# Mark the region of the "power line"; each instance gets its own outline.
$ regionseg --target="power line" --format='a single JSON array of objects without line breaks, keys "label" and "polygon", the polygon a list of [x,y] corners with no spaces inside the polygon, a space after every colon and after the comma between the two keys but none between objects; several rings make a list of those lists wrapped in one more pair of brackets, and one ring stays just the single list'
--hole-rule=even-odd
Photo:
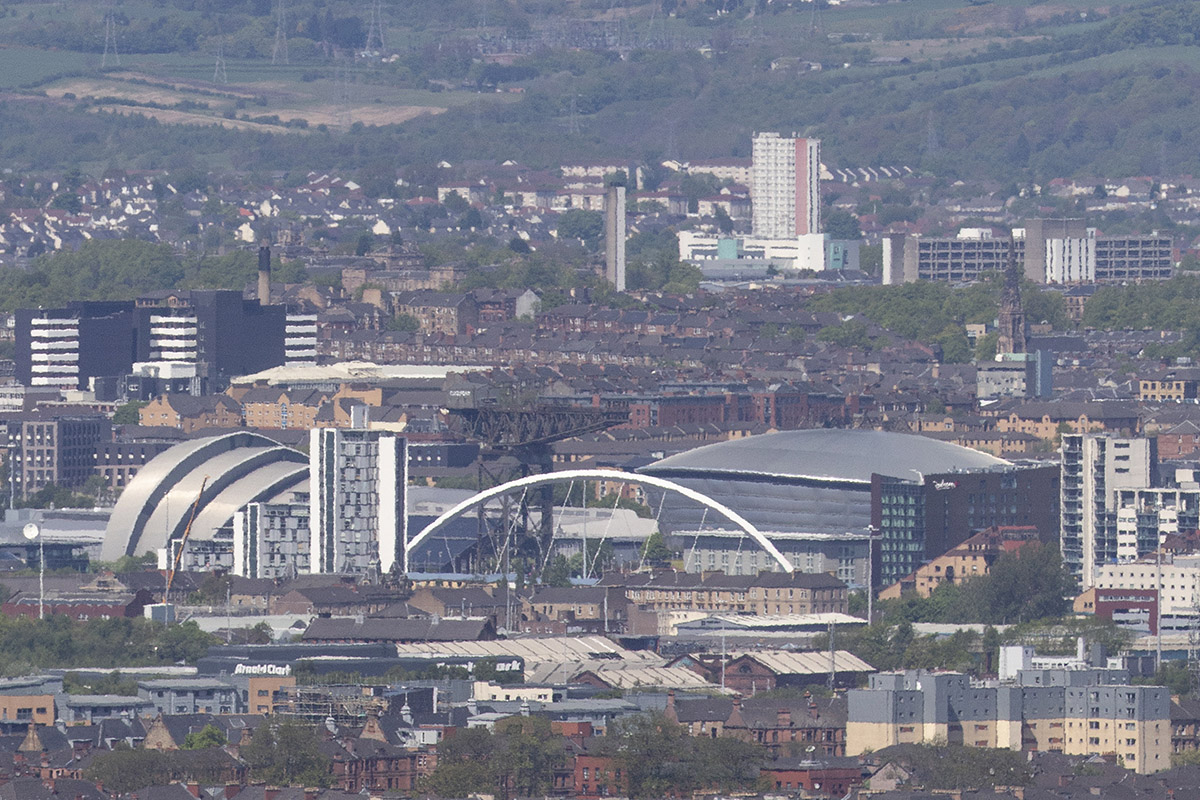
[{"label": "power line", "polygon": [[382,53],[386,49],[385,26],[383,18],[382,0],[374,0],[369,13],[369,26],[365,46],[367,52],[377,51]]},{"label": "power line", "polygon": [[101,66],[103,68],[109,67],[109,60],[111,56],[113,65],[120,66],[120,58],[117,48],[115,24],[115,13],[111,1],[106,5],[105,22],[105,40]]},{"label": "power line", "polygon": [[272,64],[289,64],[286,25],[286,0],[276,0],[275,5],[276,29],[275,39],[272,54]]},{"label": "power line", "polygon": [[218,21],[218,35],[216,59],[213,78],[214,82],[223,84],[228,83],[225,61],[223,53],[224,37]]}]

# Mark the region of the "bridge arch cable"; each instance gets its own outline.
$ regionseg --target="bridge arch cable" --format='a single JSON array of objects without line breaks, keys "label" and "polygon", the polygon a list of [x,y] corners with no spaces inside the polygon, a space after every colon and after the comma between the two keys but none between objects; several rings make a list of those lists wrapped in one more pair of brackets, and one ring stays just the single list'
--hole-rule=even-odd
[{"label": "bridge arch cable", "polygon": [[[696,566],[697,551],[698,547],[698,542],[703,532],[707,516],[708,510],[706,507],[703,512],[693,540],[691,551],[691,560],[694,567]],[[698,567],[697,572],[701,571]],[[685,567],[686,569],[686,560]]]},{"label": "bridge arch cable", "polygon": [[[658,532],[661,537],[661,517],[665,502],[667,492],[663,491],[660,495],[657,511],[654,516],[655,528],[651,535]],[[644,569],[646,557],[648,541],[642,545],[639,561],[638,571]]]},{"label": "bridge arch cable", "polygon": [[[550,541],[547,544],[545,553],[542,561],[540,574],[545,572],[547,568],[554,550],[554,542],[562,531],[562,527],[561,522],[558,522],[565,514],[572,496],[575,483],[573,478],[569,483],[563,502],[555,516],[556,521],[552,529]],[[586,498],[586,483],[585,481],[583,493]]]},{"label": "bridge arch cable", "polygon": [[[601,535],[599,544],[597,545],[596,552],[592,559],[591,570],[591,574],[596,574],[596,564],[601,554],[601,548],[603,544],[608,537],[614,517],[627,482],[623,482],[615,494],[614,502],[607,519],[605,527]],[[585,559],[586,557],[586,545],[585,547]]]},{"label": "bridge arch cable", "polygon": [[696,490],[662,477],[612,470],[590,469],[575,469],[527,476],[484,490],[462,501],[446,511],[406,543],[404,565],[407,571],[411,553],[431,535],[462,513],[490,500],[513,491],[562,481],[583,480],[625,481],[642,484],[677,493],[704,506],[706,510],[718,513],[756,541],[788,573],[796,569],[789,559],[761,532],[751,523],[731,508]]}]

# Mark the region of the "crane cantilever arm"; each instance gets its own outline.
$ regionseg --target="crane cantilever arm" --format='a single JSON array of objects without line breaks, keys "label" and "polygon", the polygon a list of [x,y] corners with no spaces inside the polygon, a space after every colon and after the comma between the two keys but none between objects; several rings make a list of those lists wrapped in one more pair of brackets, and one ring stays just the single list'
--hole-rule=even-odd
[{"label": "crane cantilever arm", "polygon": [[182,558],[182,554],[184,550],[203,495],[209,476],[205,475],[203,479],[197,498],[192,505],[188,521],[181,539],[180,546],[176,552],[167,577],[166,587],[164,593],[164,602],[166,601]]}]

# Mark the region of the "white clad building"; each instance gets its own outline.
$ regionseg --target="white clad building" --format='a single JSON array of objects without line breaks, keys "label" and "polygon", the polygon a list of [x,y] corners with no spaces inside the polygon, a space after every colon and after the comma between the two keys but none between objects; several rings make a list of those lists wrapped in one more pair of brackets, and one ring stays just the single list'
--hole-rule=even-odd
[{"label": "white clad building", "polygon": [[366,573],[374,569],[384,574],[398,564],[402,569],[407,538],[406,492],[408,473],[407,439],[393,433],[360,429],[317,428],[310,431],[310,568],[313,573]]},{"label": "white clad building", "polygon": [[777,133],[755,133],[752,144],[752,207],[754,236],[771,239],[790,239],[820,232],[820,140],[782,136]]},{"label": "white clad building", "polygon": [[287,579],[310,572],[310,557],[311,533],[309,523],[310,508],[308,494],[304,492],[294,492],[288,502],[262,502],[250,503],[233,515],[233,574],[249,578]]},{"label": "white clad building", "polygon": [[149,344],[150,348],[150,361],[196,364],[198,360],[198,318],[193,314],[170,315],[164,314],[152,314],[150,318]]},{"label": "white clad building", "polygon": [[288,314],[286,318],[285,333],[285,366],[309,365],[316,363],[317,349],[317,314]]},{"label": "white clad building", "polygon": [[1152,559],[1123,564],[1106,564],[1097,568],[1095,587],[1101,589],[1113,589],[1124,590],[1137,589],[1154,591],[1159,588],[1159,573],[1161,568],[1161,615],[1166,616],[1187,616],[1196,614],[1200,596],[1200,555],[1168,557],[1160,566]]},{"label": "white clad building", "polygon": [[75,389],[79,379],[79,318],[53,317],[30,319],[30,339],[31,385]]}]

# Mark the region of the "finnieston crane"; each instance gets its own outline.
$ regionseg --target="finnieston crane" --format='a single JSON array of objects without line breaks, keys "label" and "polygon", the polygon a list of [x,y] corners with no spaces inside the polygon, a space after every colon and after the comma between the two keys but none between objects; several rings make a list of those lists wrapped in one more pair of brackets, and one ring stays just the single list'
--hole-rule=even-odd
[{"label": "finnieston crane", "polygon": [[209,476],[205,475],[195,501],[192,505],[188,521],[175,554],[168,573],[163,602],[167,603],[169,599],[169,594],[190,534]]}]

